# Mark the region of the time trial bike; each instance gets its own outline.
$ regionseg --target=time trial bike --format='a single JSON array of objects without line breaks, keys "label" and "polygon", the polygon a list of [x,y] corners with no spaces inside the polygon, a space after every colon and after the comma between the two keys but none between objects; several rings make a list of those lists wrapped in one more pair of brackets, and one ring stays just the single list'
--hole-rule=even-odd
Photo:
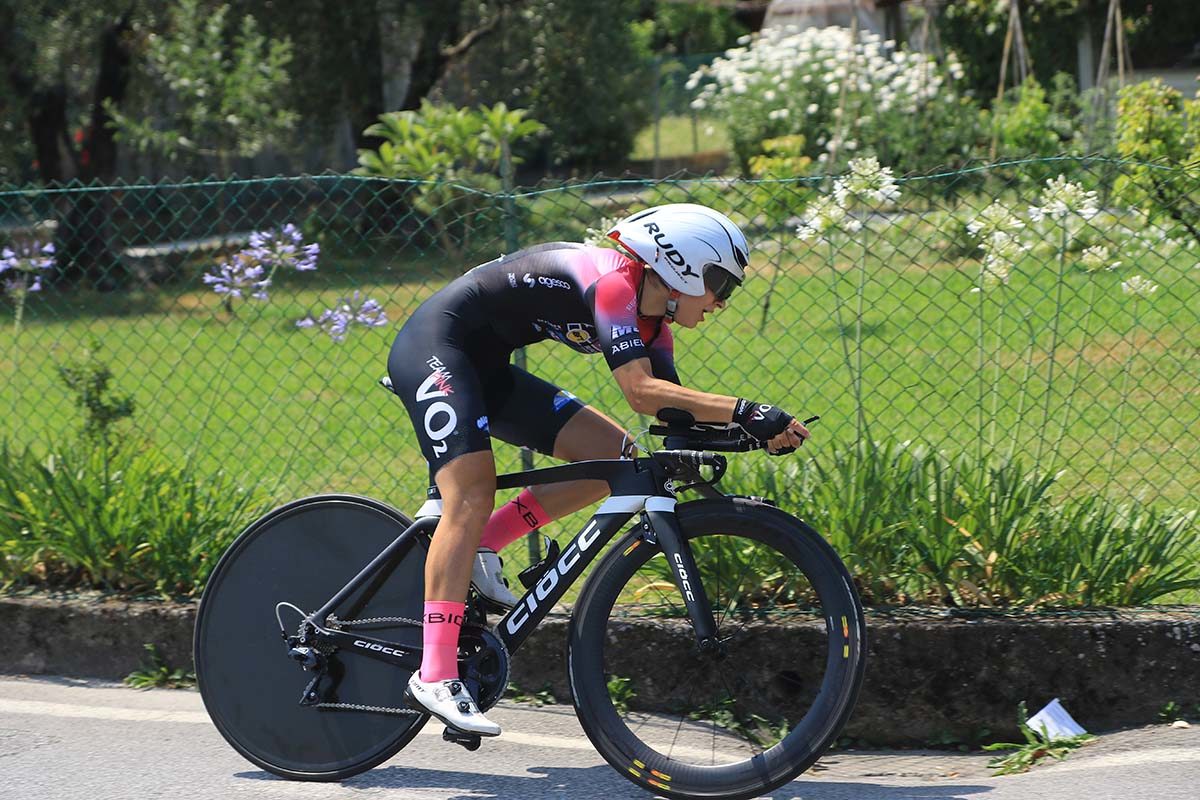
[{"label": "time trial bike", "polygon": [[[459,647],[460,675],[484,712],[500,700],[508,683],[510,659],[599,557],[571,604],[565,654],[571,695],[583,730],[602,757],[623,776],[654,793],[677,798],[748,798],[773,790],[808,769],[833,742],[851,714],[864,675],[866,638],[862,608],[850,575],[830,545],[806,523],[763,498],[723,494],[717,487],[728,466],[725,453],[763,448],[736,425],[696,423],[687,412],[670,411],[649,432],[665,438],[664,448],[635,458],[586,461],[499,476],[498,490],[592,478],[607,481],[612,493],[565,548],[549,543],[545,558],[521,574],[528,589],[511,610],[497,609],[472,592]],[[421,662],[425,556],[441,510],[439,493],[433,487],[413,519],[381,501],[343,493],[308,497],[278,507],[250,525],[221,557],[202,595],[194,636],[196,674],[204,703],[218,730],[239,753],[265,770],[294,780],[342,780],[387,761],[413,740],[430,716],[403,704],[405,684]],[[446,728],[443,738],[475,750],[480,738]]]}]

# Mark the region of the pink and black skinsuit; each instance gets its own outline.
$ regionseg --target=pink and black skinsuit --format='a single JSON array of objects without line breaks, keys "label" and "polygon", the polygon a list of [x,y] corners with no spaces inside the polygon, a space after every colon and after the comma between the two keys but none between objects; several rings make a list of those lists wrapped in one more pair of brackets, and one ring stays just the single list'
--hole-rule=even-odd
[{"label": "pink and black skinsuit", "polygon": [[603,353],[611,370],[639,358],[649,358],[654,376],[677,383],[671,330],[661,317],[639,317],[637,306],[643,266],[614,250],[559,242],[532,247],[475,267],[433,295],[408,319],[392,345],[387,365],[393,388],[408,409],[422,451],[430,466],[430,484],[438,469],[460,454],[491,449],[490,436],[551,455],[558,432],[583,405],[574,395],[509,363],[512,352],[522,346],[552,338],[581,353]]}]

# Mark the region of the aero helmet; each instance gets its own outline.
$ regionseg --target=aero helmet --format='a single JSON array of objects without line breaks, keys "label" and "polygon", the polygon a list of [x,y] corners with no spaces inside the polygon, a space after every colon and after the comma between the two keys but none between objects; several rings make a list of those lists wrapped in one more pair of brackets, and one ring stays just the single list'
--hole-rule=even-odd
[{"label": "aero helmet", "polygon": [[[671,289],[690,296],[703,296],[707,285],[717,294],[719,300],[725,300],[733,289],[743,281],[748,261],[749,246],[743,233],[728,217],[705,206],[687,203],[679,203],[652,207],[622,220],[607,235],[628,252],[648,264]],[[719,273],[709,275],[706,282],[706,274],[714,269]]]}]

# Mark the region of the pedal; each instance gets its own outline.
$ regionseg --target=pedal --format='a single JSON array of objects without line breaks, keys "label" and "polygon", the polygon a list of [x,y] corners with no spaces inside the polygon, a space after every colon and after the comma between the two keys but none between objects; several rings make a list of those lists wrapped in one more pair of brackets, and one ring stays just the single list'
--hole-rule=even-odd
[{"label": "pedal", "polygon": [[481,739],[480,735],[465,732],[446,727],[443,732],[442,737],[443,741],[459,744],[469,751],[473,751],[478,750],[481,745]]},{"label": "pedal", "polygon": [[547,536],[542,536],[545,543],[545,555],[541,560],[521,571],[518,576],[523,586],[528,590],[534,587],[560,554],[560,550],[557,542]]}]

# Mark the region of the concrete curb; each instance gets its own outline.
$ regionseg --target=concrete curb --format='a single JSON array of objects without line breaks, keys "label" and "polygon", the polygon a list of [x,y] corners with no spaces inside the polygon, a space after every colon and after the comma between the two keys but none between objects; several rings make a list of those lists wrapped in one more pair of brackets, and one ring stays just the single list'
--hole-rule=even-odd
[{"label": "concrete curb", "polygon": [[[1173,701],[1187,710],[1200,702],[1200,608],[1065,616],[948,618],[929,613],[869,613],[867,679],[845,735],[886,746],[989,741],[1015,733],[1016,703],[1026,700],[1031,713],[1056,696],[1088,730],[1104,730],[1151,723],[1166,704]],[[9,635],[0,653],[0,673],[64,675],[120,679],[147,663],[143,644],[153,642],[171,667],[190,665],[195,606],[161,603],[10,597],[0,599],[0,626]],[[570,702],[564,656],[567,619],[553,617],[540,626],[512,662],[512,683],[527,691],[549,690],[562,702]],[[614,665],[614,673],[637,677],[652,685],[676,667],[660,656],[665,640],[675,635],[668,624],[649,623],[629,626],[620,651],[630,668]],[[803,629],[784,626],[761,646],[796,651],[798,666],[812,649]]]}]

